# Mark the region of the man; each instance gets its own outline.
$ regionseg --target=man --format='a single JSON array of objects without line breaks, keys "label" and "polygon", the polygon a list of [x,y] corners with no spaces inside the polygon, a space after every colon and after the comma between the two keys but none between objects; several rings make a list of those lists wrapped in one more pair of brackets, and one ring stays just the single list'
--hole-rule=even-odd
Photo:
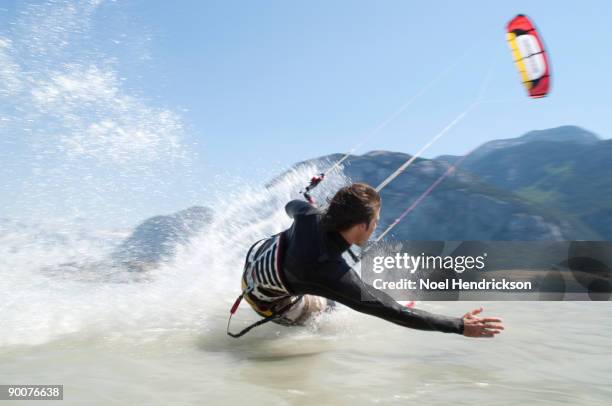
[{"label": "man", "polygon": [[[316,314],[332,308],[337,301],[357,311],[375,316],[409,328],[461,334],[470,337],[493,337],[504,329],[500,319],[477,317],[483,308],[473,310],[462,317],[448,317],[402,306],[385,293],[363,282],[359,276],[342,258],[342,254],[353,244],[363,246],[375,230],[380,214],[381,200],[377,190],[363,183],[356,183],[339,190],[330,202],[328,208],[323,212],[304,201],[294,200],[286,205],[285,210],[294,221],[290,228],[268,239],[259,241],[251,247],[247,256],[243,281],[244,296],[256,312],[270,320],[283,325],[300,325]],[[237,336],[242,335],[251,328],[247,328]]]}]

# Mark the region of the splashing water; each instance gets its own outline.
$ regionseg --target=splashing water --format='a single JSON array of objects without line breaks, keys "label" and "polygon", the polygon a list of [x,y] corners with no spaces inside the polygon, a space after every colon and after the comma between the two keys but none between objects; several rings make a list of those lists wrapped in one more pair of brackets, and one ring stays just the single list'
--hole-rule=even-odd
[{"label": "splashing water", "polygon": [[[181,116],[171,109],[156,105],[129,86],[129,81],[120,74],[123,59],[115,56],[121,48],[106,37],[115,33],[99,32],[107,14],[111,15],[118,4],[108,1],[81,1],[53,0],[40,3],[27,3],[18,9],[13,23],[0,29],[0,162],[0,176],[4,181],[0,187],[0,217],[8,216],[22,218],[80,217],[112,224],[133,225],[134,220],[152,214],[150,201],[167,200],[177,179],[190,179],[193,163],[197,156],[187,147],[185,131]],[[130,51],[131,58],[145,60],[148,51],[144,48]]]},{"label": "splashing water", "polygon": [[[5,272],[5,277],[0,282],[0,293],[3,298],[0,314],[6,333],[0,337],[0,345],[40,344],[69,333],[94,334],[120,333],[132,330],[178,328],[205,328],[213,321],[224,321],[228,307],[239,292],[240,280],[246,250],[256,240],[280,231],[290,226],[290,220],[284,212],[284,205],[292,198],[297,198],[297,192],[309,175],[320,169],[311,165],[292,172],[268,189],[257,189],[247,185],[242,186],[237,194],[212,203],[214,214],[212,223],[186,245],[180,247],[174,260],[146,273],[147,280],[105,278],[118,270],[98,266],[89,269],[87,265],[104,260],[126,233],[122,232],[108,233],[99,232],[88,234],[74,225],[66,224],[25,227],[22,223],[4,226],[3,237],[0,241],[0,266]],[[319,192],[325,196],[347,181],[339,174],[329,178]],[[74,269],[66,269],[59,266],[66,263],[77,263]],[[126,269],[118,271],[130,275]]]},{"label": "splashing water", "polygon": [[[112,251],[131,231],[115,218],[126,214],[143,221],[142,207],[154,200],[151,189],[162,195],[175,178],[189,175],[190,154],[184,142],[184,131],[180,116],[168,109],[158,108],[126,86],[119,73],[119,60],[107,52],[102,39],[96,37],[97,16],[117,6],[114,2],[53,0],[26,4],[17,11],[14,23],[0,33],[0,124],[3,165],[0,174],[5,179],[3,208],[0,218],[0,298],[0,323],[3,327],[0,346],[39,345],[73,334],[83,337],[175,328],[202,329],[225,316],[227,304],[237,292],[246,248],[257,239],[280,231],[290,223],[282,207],[319,168],[307,167],[291,172],[267,189],[238,183],[234,192],[203,203],[214,210],[214,219],[204,232],[180,248],[174,259],[149,272],[129,272],[109,261]],[[328,193],[347,180],[339,174],[327,180],[320,193]],[[111,227],[93,227],[89,219],[96,216],[104,218]],[[131,208],[125,196],[139,195],[138,204]]]}]

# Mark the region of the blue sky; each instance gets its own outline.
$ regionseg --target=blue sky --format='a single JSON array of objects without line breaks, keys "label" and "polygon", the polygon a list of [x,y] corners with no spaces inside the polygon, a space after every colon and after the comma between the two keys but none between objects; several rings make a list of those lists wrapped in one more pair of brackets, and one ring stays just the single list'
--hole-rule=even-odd
[{"label": "blue sky", "polygon": [[[122,86],[132,96],[146,101],[147,109],[166,109],[175,113],[185,129],[181,136],[191,155],[189,178],[166,173],[167,180],[154,197],[143,191],[125,205],[137,207],[140,216],[178,209],[202,201],[205,191],[227,187],[225,179],[262,182],[297,161],[349,149],[436,76],[455,63],[448,74],[357,153],[381,149],[413,153],[475,99],[485,75],[491,72],[484,98],[504,101],[480,106],[425,154],[426,158],[444,154],[462,154],[488,140],[518,136],[530,130],[570,124],[586,127],[604,138],[612,137],[612,104],[610,100],[612,57],[610,50],[612,7],[607,1],[564,2],[552,1],[523,2],[451,1],[195,1],[108,0],[92,13],[90,24],[77,30],[65,53],[84,61],[93,52],[111,61]],[[505,40],[505,23],[519,12],[531,17],[542,35],[552,62],[552,91],[548,99],[530,100],[521,86]],[[41,172],[24,170],[30,163],[22,152],[29,147],[23,142],[7,142],[1,147],[11,170],[0,174],[14,186]],[[3,1],[0,18],[5,38],[18,35],[13,28],[24,9],[43,2]],[[29,203],[21,197],[0,199],[8,213],[16,211],[11,202]],[[78,189],[74,179],[64,186],[60,177],[53,190]],[[121,182],[121,176],[110,176],[103,179],[110,185]],[[106,191],[104,195],[118,207],[121,201]],[[91,183],[106,168],[91,170]],[[40,157],[39,162],[44,171],[52,165]],[[23,63],[36,66],[38,58]],[[20,129],[13,127],[10,134],[14,136]],[[12,37],[14,47],[22,46]],[[104,204],[98,193],[97,204]]]},{"label": "blue sky", "polygon": [[[610,94],[612,62],[610,24],[612,7],[609,2],[523,2],[519,7],[516,2],[399,1],[217,2],[181,1],[178,6],[159,1],[137,17],[157,33],[152,45],[157,68],[148,79],[148,88],[162,82],[165,103],[187,107],[186,117],[202,141],[202,153],[215,166],[261,166],[276,161],[286,164],[314,156],[343,151],[407,100],[432,78],[470,48],[474,49],[450,75],[364,148],[414,152],[472,100],[485,73],[492,63],[492,75],[486,98],[517,100],[513,102],[483,106],[426,154],[462,153],[492,138],[513,137],[530,130],[568,124],[582,125],[608,139],[612,134]],[[520,11],[531,16],[542,34],[553,64],[553,89],[549,99],[528,100],[514,70],[504,36],[505,23]]]}]

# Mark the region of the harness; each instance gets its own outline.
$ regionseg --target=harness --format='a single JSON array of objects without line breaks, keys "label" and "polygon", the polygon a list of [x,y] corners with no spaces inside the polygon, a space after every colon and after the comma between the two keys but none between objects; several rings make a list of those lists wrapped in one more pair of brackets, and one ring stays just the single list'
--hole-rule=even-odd
[{"label": "harness", "polygon": [[[283,237],[283,232],[270,237],[262,239],[254,243],[249,249],[246,257],[242,281],[242,292],[235,301],[230,311],[227,327],[227,334],[232,337],[239,338],[257,326],[279,318],[303,297],[301,296],[293,296],[286,286],[281,270],[281,248]],[[243,298],[247,301],[256,312],[264,318],[248,326],[236,334],[229,331],[232,317],[236,312]]]}]

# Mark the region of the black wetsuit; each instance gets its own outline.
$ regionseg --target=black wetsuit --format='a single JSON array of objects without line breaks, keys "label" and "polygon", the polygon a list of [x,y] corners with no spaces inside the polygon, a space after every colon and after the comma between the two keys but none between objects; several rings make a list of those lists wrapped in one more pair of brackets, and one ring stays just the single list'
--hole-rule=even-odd
[{"label": "black wetsuit", "polygon": [[307,294],[321,296],[343,304],[357,311],[375,316],[409,328],[463,334],[463,319],[437,315],[421,310],[408,308],[399,304],[387,294],[363,282],[359,276],[345,261],[341,255],[350,246],[338,232],[326,232],[320,223],[322,213],[316,208],[302,200],[293,200],[286,205],[285,210],[294,221],[291,227],[283,232],[282,269],[288,290],[295,295]]}]

